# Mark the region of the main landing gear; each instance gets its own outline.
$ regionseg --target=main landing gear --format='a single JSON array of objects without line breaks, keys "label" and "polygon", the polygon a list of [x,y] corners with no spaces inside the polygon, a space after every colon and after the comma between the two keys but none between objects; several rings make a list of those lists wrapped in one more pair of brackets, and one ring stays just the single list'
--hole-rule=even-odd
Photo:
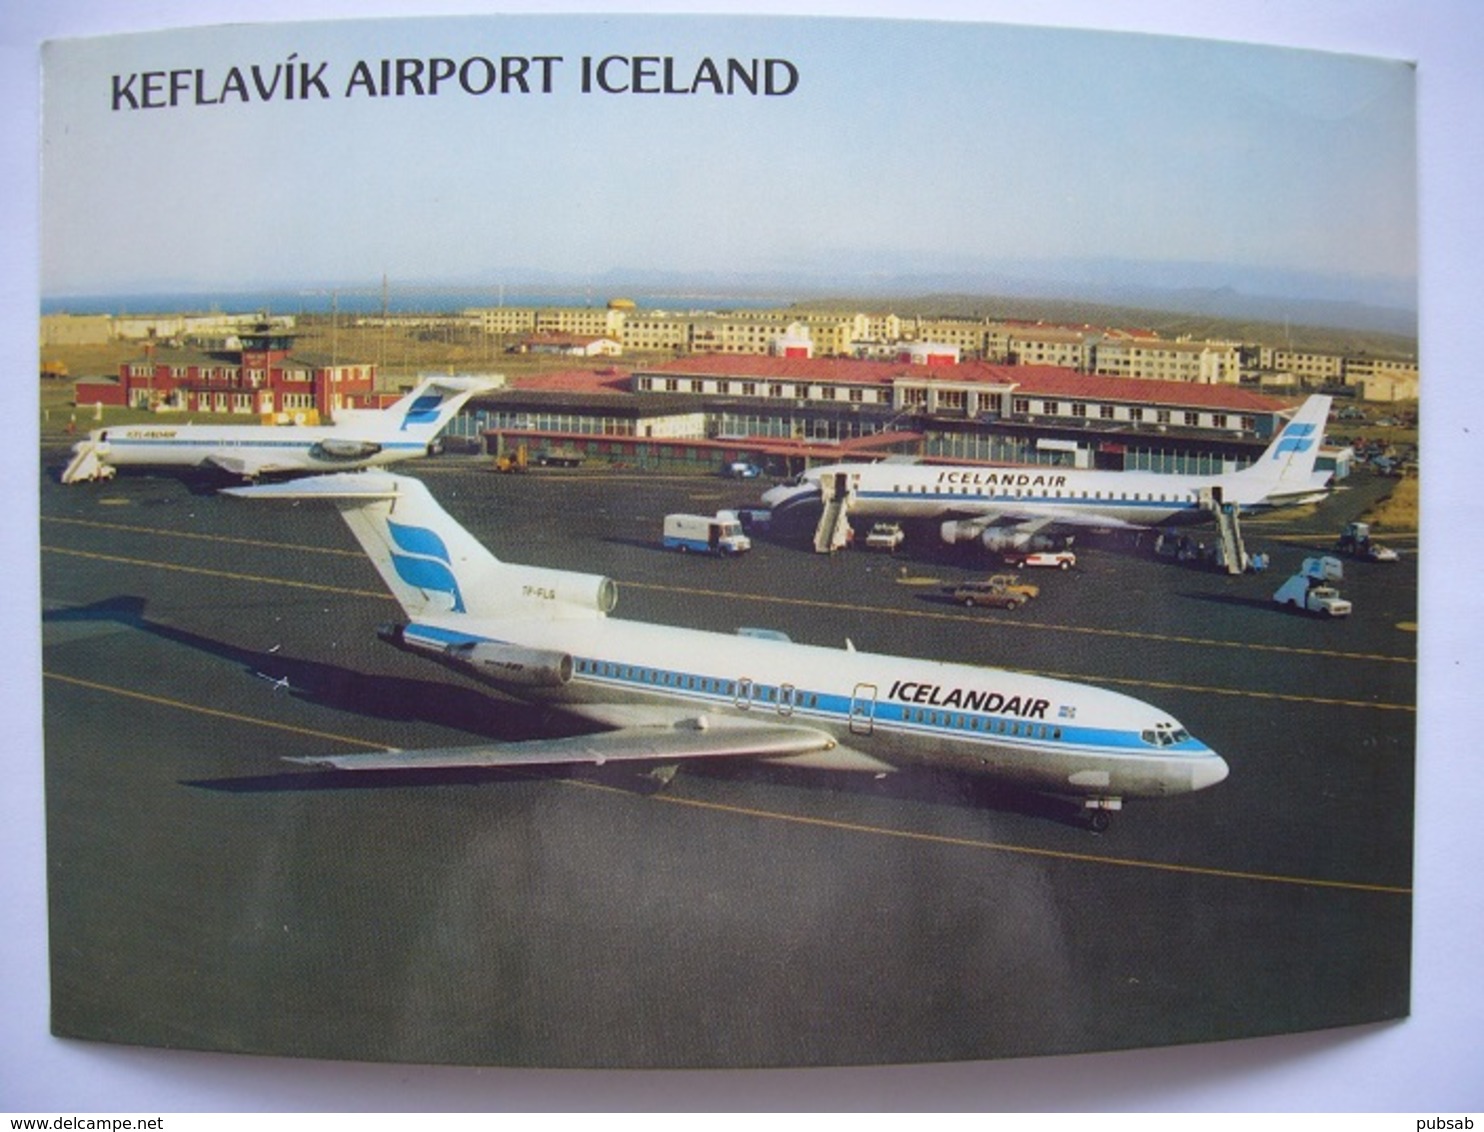
[{"label": "main landing gear", "polygon": [[1122,798],[1112,797],[1110,798],[1087,798],[1084,803],[1083,822],[1090,831],[1101,834],[1110,827],[1110,812],[1122,809]]}]

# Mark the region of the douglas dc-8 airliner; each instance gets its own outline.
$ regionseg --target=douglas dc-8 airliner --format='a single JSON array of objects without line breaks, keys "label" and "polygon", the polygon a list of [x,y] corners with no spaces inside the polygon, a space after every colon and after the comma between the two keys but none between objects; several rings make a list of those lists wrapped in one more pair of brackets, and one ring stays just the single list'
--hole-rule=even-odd
[{"label": "douglas dc-8 airliner", "polygon": [[776,515],[826,494],[830,500],[845,500],[849,514],[863,518],[941,520],[941,537],[948,543],[981,541],[987,549],[998,551],[1031,549],[1037,536],[1056,529],[1138,529],[1191,524],[1209,520],[1219,506],[1233,506],[1242,514],[1311,500],[1324,494],[1329,476],[1314,469],[1332,399],[1317,395],[1309,397],[1254,464],[1237,472],[1205,476],[1131,471],[1078,470],[1046,466],[1006,467],[886,463],[823,465],[767,492],[763,498]]},{"label": "douglas dc-8 airliner", "polygon": [[1163,710],[1131,697],[1091,686],[992,668],[795,644],[779,633],[740,629],[736,635],[612,619],[617,587],[606,577],[502,562],[448,516],[419,480],[371,471],[228,489],[229,496],[333,502],[408,618],[377,630],[385,641],[476,677],[518,698],[547,704],[588,722],[594,734],[493,745],[311,757],[297,761],[349,770],[491,767],[643,761],[669,765],[700,758],[755,758],[779,763],[880,774],[916,764],[987,776],[1035,790],[1080,799],[1090,825],[1102,829],[1124,798],[1178,795],[1220,783],[1229,773],[1224,760]]},{"label": "douglas dc-8 airliner", "polygon": [[487,379],[460,377],[429,377],[387,409],[338,410],[334,424],[318,425],[133,424],[94,430],[74,446],[72,459],[60,478],[63,483],[112,478],[119,467],[177,468],[220,472],[249,480],[265,474],[334,472],[381,465],[425,455],[432,441],[471,396],[495,384]]}]

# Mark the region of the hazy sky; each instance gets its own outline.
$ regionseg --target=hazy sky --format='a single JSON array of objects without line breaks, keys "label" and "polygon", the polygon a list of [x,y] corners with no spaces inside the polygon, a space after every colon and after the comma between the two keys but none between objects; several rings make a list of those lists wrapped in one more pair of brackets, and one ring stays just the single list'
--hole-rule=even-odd
[{"label": "hazy sky", "polygon": [[[43,294],[197,286],[234,289],[290,282],[525,282],[537,270],[580,282],[614,269],[823,276],[848,281],[943,269],[989,270],[1015,261],[1085,259],[1230,263],[1243,268],[1312,270],[1410,284],[1416,275],[1414,69],[1400,62],[1138,35],[900,21],[507,17],[258,26],[54,42],[44,56]],[[794,92],[772,97],[581,92],[582,56],[670,56],[683,86],[704,58],[783,58],[798,70]],[[436,96],[374,97],[349,84],[357,63],[393,58],[493,59],[553,55],[551,93],[469,95],[450,79]],[[145,72],[201,71],[208,97],[218,97],[237,67],[251,98],[143,109]],[[258,98],[248,71],[292,60],[295,75],[317,74],[331,97]],[[615,86],[633,81],[619,63],[607,71]]]}]

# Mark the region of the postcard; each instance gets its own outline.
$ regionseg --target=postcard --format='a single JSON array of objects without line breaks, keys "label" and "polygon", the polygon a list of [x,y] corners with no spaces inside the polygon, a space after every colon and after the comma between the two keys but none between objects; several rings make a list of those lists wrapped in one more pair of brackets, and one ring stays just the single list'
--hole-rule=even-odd
[{"label": "postcard", "polygon": [[43,50],[40,501],[51,1023],[57,1037],[152,1047],[394,1063],[601,1069],[818,1067],[976,1061],[1265,1037],[1405,1019],[1411,1004],[1420,437],[1416,71],[1403,61],[1154,36],[944,21],[704,16],[486,16],[243,25],[52,41]]}]

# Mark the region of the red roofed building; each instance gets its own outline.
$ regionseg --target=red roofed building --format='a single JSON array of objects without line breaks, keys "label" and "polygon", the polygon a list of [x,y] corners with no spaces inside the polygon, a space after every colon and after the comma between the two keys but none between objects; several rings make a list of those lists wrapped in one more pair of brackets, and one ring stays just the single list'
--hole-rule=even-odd
[{"label": "red roofed building", "polygon": [[1203,472],[1234,470],[1255,459],[1290,403],[1239,386],[1166,382],[1082,373],[1061,367],[969,362],[935,365],[901,361],[697,354],[626,373],[612,369],[527,378],[480,402],[480,426],[499,444],[521,437],[576,446],[591,456],[614,458],[617,450],[626,464],[676,468],[750,458],[778,475],[849,456],[867,459],[895,455],[952,461]]},{"label": "red roofed building", "polygon": [[375,406],[383,400],[375,392],[376,366],[369,363],[344,363],[321,356],[293,353],[293,333],[282,327],[265,325],[239,332],[240,349],[212,351],[165,345],[146,347],[144,357],[120,364],[118,383],[79,381],[76,392],[77,404],[175,409],[194,413],[269,414],[311,412],[330,420],[337,408]]}]

